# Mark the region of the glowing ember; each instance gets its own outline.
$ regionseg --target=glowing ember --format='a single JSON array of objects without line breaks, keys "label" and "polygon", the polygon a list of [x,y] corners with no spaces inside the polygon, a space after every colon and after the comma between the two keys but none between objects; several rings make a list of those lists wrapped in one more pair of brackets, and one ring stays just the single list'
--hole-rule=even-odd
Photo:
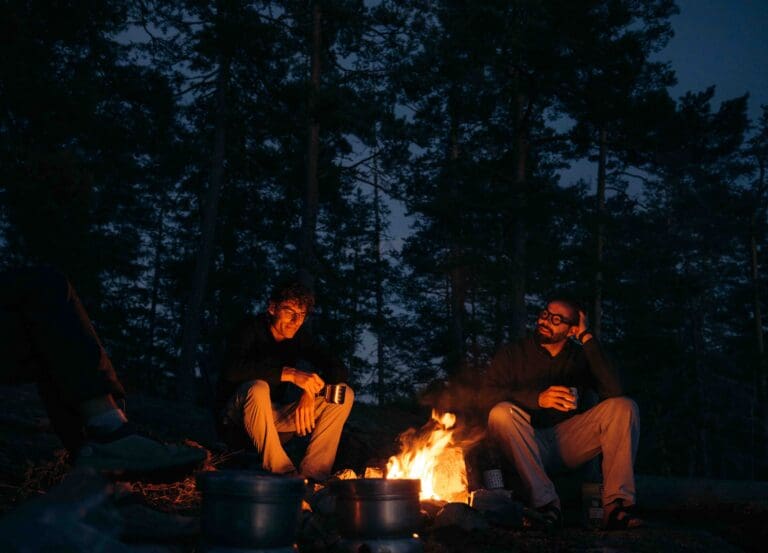
[{"label": "glowing ember", "polygon": [[433,409],[432,421],[419,431],[411,429],[400,436],[402,450],[399,455],[391,457],[387,464],[387,479],[421,479],[420,500],[430,499],[467,502],[467,484],[466,469],[461,448],[453,445],[453,427],[456,421],[455,414],[449,413],[439,416]]}]

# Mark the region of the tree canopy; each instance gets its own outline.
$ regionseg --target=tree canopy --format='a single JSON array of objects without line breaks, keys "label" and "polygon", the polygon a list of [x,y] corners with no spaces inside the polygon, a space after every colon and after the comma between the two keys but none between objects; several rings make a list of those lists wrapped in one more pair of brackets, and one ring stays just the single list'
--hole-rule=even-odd
[{"label": "tree canopy", "polygon": [[[227,333],[247,313],[263,309],[269,288],[286,275],[298,274],[316,290],[318,309],[307,325],[352,367],[358,396],[382,403],[413,400],[432,381],[464,375],[479,378],[497,347],[525,332],[547,295],[567,289],[580,298],[644,413],[640,467],[653,472],[732,477],[768,474],[768,390],[763,325],[768,106],[759,121],[748,120],[748,95],[715,104],[715,86],[673,98],[674,70],[657,56],[672,35],[670,18],[678,12],[673,0],[518,0],[489,2],[408,0],[287,0],[143,1],[130,3],[101,0],[82,5],[76,2],[4,3],[1,10],[0,111],[0,264],[51,263],[74,280],[121,375],[134,388],[206,402],[216,379]],[[593,176],[573,182],[563,179],[563,168],[587,161]]]}]

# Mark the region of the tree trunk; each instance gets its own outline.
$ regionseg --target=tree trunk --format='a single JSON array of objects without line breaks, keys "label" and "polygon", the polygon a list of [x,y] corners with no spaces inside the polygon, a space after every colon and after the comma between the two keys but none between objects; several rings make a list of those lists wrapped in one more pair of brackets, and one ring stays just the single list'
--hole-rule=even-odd
[{"label": "tree trunk", "polygon": [[383,405],[386,398],[386,369],[384,339],[384,312],[383,279],[381,247],[381,237],[382,229],[380,207],[380,193],[379,189],[377,160],[375,156],[373,160],[374,206],[375,273],[375,299],[376,303],[375,328],[377,347],[376,356],[377,392],[377,401],[379,405]]},{"label": "tree trunk", "polygon": [[527,315],[525,303],[525,291],[526,287],[525,266],[527,231],[523,218],[526,201],[525,187],[526,181],[526,164],[528,152],[528,142],[524,125],[523,110],[526,103],[526,97],[519,92],[516,96],[515,145],[514,194],[517,200],[512,215],[514,219],[512,227],[512,259],[513,265],[511,338],[514,339],[524,335],[527,322]]},{"label": "tree trunk", "polygon": [[751,221],[750,244],[751,277],[753,292],[753,312],[756,346],[756,350],[760,359],[764,357],[764,336],[762,324],[761,303],[759,284],[759,269],[758,260],[756,215],[753,215]]},{"label": "tree trunk", "polygon": [[605,198],[606,186],[607,131],[603,125],[599,131],[598,180],[597,178],[596,204],[595,269],[593,294],[594,298],[591,326],[592,331],[596,337],[600,337],[601,330],[603,283],[603,252],[605,240],[605,224],[606,202]]},{"label": "tree trunk", "polygon": [[160,266],[162,258],[164,234],[165,201],[164,197],[158,214],[156,233],[154,241],[153,275],[150,296],[150,306],[147,318],[147,335],[145,347],[142,359],[142,363],[144,367],[146,380],[149,385],[150,390],[155,391],[156,380],[157,376],[154,367],[153,358],[155,335],[157,316],[157,308],[160,284]]},{"label": "tree trunk", "polygon": [[[750,431],[752,446],[755,451],[761,451],[764,459],[768,461],[768,437],[765,432],[760,431],[764,418],[762,414],[766,409],[762,407],[764,398],[761,381],[765,356],[764,351],[764,337],[762,323],[759,283],[759,274],[756,219],[756,213],[751,216],[750,231],[750,273],[753,291],[753,312],[756,353],[754,367],[754,391],[750,415],[751,419]],[[751,478],[755,478],[755,464],[753,461],[751,471]],[[755,425],[755,420],[761,421]]]},{"label": "tree trunk", "polygon": [[319,121],[317,111],[317,98],[320,85],[321,64],[320,59],[322,44],[321,26],[322,14],[319,0],[315,0],[313,7],[313,15],[311,65],[311,71],[308,101],[308,131],[306,177],[302,223],[299,252],[299,277],[303,284],[314,290],[317,264],[315,248],[315,241],[319,202],[318,183],[319,131]]},{"label": "tree trunk", "polygon": [[753,309],[757,355],[757,361],[755,367],[756,402],[758,407],[761,424],[760,440],[762,441],[761,454],[762,470],[768,470],[768,363],[765,355],[764,338],[761,309],[761,299],[759,281],[758,245],[758,226],[765,223],[764,197],[765,191],[765,160],[758,157],[759,170],[756,194],[756,203],[757,209],[751,220],[750,246],[751,276],[753,291]]},{"label": "tree trunk", "polygon": [[[691,326],[691,336],[693,360],[698,398],[696,407],[697,417],[697,453],[696,457],[700,469],[697,474],[707,477],[711,477],[712,469],[710,446],[710,437],[712,422],[712,411],[713,407],[710,398],[712,380],[709,369],[704,360],[706,353],[703,324],[699,318],[694,317]],[[695,313],[702,312],[700,299],[696,297],[689,302],[690,312]]]},{"label": "tree trunk", "polygon": [[458,235],[461,227],[460,218],[459,185],[456,167],[460,154],[457,119],[451,114],[451,127],[449,141],[449,165],[451,169],[449,176],[449,192],[451,209],[455,210],[449,218],[450,224],[449,234],[452,238],[449,247],[450,264],[449,273],[450,282],[451,332],[453,354],[448,366],[448,372],[457,373],[466,365],[466,352],[464,323],[466,315],[465,305],[467,293],[466,270],[463,257],[463,249]]},{"label": "tree trunk", "polygon": [[179,395],[181,399],[191,402],[195,400],[195,370],[197,347],[199,336],[203,302],[205,295],[209,270],[213,254],[218,207],[223,178],[225,152],[226,102],[226,90],[229,77],[229,60],[221,56],[216,83],[216,91],[214,144],[209,185],[205,199],[200,241],[192,281],[192,288],[184,317],[179,380]]}]

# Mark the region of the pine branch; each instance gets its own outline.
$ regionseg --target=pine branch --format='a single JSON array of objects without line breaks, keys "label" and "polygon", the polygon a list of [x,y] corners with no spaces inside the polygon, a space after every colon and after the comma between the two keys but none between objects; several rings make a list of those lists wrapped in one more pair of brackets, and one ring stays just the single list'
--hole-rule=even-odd
[{"label": "pine branch", "polygon": [[359,161],[351,165],[347,166],[343,166],[343,165],[338,168],[341,170],[352,170],[363,164],[368,162],[369,161],[376,158],[378,155],[378,153],[375,153],[370,156]]},{"label": "pine branch", "polygon": [[617,171],[619,170],[610,172],[607,176],[612,177],[612,176],[621,175],[630,177],[638,179],[642,181],[646,184],[650,182],[650,179],[641,175],[631,173],[627,171]]}]

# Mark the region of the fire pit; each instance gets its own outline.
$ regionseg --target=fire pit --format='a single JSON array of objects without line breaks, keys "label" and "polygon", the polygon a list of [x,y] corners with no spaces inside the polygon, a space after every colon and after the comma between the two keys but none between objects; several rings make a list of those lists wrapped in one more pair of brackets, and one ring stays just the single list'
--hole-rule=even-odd
[{"label": "fire pit", "polygon": [[[342,541],[338,549],[351,553],[414,553],[423,551],[423,546],[417,535],[422,523],[422,506],[440,508],[447,502],[468,502],[467,474],[462,446],[454,442],[456,416],[452,413],[439,413],[433,409],[431,419],[419,430],[411,428],[400,434],[400,453],[388,459],[385,478],[355,478],[354,474],[331,484],[331,491],[336,497],[336,513]],[[465,433],[462,439],[464,444],[475,444],[482,437],[482,432]],[[382,467],[367,467],[366,474],[383,475]]]},{"label": "fire pit", "polygon": [[390,551],[394,553],[415,553],[423,550],[422,544],[415,536],[421,525],[421,512],[419,499],[420,481],[412,479],[400,479],[390,480],[379,478],[371,479],[352,479],[333,482],[331,488],[336,497],[336,512],[340,534],[344,538],[340,546],[340,550],[358,553],[364,551],[377,552]]}]

